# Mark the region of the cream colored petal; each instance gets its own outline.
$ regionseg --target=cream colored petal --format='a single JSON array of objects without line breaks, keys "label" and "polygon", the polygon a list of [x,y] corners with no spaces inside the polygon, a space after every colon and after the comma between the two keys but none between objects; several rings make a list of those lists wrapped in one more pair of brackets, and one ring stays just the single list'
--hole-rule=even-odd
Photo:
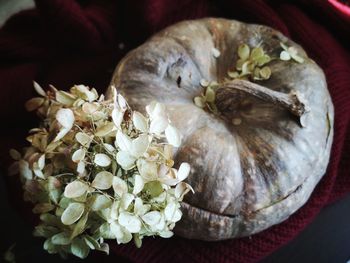
[{"label": "cream colored petal", "polygon": [[102,171],[97,174],[92,182],[91,186],[98,189],[102,190],[106,190],[110,188],[112,186],[113,178],[113,174],[107,171]]},{"label": "cream colored petal", "polygon": [[79,219],[82,215],[84,212],[85,207],[84,204],[80,203],[70,203],[66,209],[64,211],[61,217],[61,220],[64,225],[70,225],[74,223],[79,220]]},{"label": "cream colored petal", "polygon": [[82,196],[88,189],[89,188],[88,185],[80,181],[76,180],[66,185],[64,192],[64,196],[68,198],[76,198]]},{"label": "cream colored petal", "polygon": [[181,144],[181,139],[179,131],[172,125],[169,124],[165,130],[165,134],[168,142],[175,147],[179,147]]}]

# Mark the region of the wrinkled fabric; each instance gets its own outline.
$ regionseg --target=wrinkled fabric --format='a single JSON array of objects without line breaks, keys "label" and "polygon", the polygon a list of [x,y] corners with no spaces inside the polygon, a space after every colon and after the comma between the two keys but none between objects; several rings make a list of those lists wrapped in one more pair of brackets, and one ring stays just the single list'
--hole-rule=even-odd
[{"label": "wrinkled fabric", "polygon": [[[348,13],[325,0],[272,1],[254,0],[223,1],[192,0],[130,0],[126,1],[100,0],[36,0],[36,9],[25,11],[12,17],[0,30],[0,83],[1,87],[0,104],[1,131],[0,142],[2,146],[0,153],[2,169],[9,163],[8,148],[23,146],[26,131],[38,124],[34,114],[26,113],[23,106],[24,102],[35,95],[31,82],[35,80],[45,87],[51,84],[60,89],[67,89],[74,84],[84,84],[94,87],[100,92],[105,91],[117,63],[128,51],[138,46],[154,33],[169,25],[182,20],[213,16],[240,20],[246,22],[264,24],[279,30],[303,46],[311,58],[315,60],[325,72],[329,89],[335,108],[335,132],[330,161],[327,172],[306,204],[286,221],[251,237],[217,242],[202,242],[175,237],[170,239],[146,238],[141,249],[135,248],[134,244],[118,245],[114,241],[110,242],[111,250],[110,261],[117,262],[118,257],[134,262],[255,262],[265,257],[298,235],[315,217],[324,206],[340,198],[350,191],[350,131],[349,127],[350,109],[350,59],[349,51],[350,21]],[[21,190],[18,182],[9,178],[8,183],[11,190],[13,205],[17,208],[25,206],[21,198]],[[31,210],[23,208],[26,214]]]}]

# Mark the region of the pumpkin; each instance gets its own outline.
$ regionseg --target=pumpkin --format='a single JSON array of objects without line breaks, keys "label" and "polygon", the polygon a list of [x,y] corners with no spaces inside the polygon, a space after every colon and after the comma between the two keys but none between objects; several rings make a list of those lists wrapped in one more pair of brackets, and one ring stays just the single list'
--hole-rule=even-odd
[{"label": "pumpkin", "polygon": [[[182,133],[182,144],[175,152],[176,163],[187,162],[191,164],[191,172],[187,182],[194,188],[195,194],[188,194],[182,205],[183,217],[174,230],[177,234],[184,237],[205,240],[220,240],[251,235],[285,220],[306,202],[316,185],[324,174],[329,160],[333,134],[334,111],[323,72],[314,61],[310,59],[302,48],[279,32],[266,26],[242,23],[238,21],[214,18],[207,18],[199,20],[184,21],[169,27],[151,37],[147,42],[127,54],[116,67],[111,82],[127,99],[133,108],[144,112],[146,105],[155,100],[166,104],[171,121]],[[277,56],[281,53],[281,42],[294,47],[304,59],[303,63],[276,59],[268,64],[273,75],[267,80],[250,81],[239,79],[227,80],[227,72],[234,68],[238,59],[237,48],[244,43],[251,47],[262,45],[266,53]],[[203,89],[200,84],[202,79],[219,83],[215,102],[219,114],[214,114],[196,106],[192,100],[202,93]]]}]

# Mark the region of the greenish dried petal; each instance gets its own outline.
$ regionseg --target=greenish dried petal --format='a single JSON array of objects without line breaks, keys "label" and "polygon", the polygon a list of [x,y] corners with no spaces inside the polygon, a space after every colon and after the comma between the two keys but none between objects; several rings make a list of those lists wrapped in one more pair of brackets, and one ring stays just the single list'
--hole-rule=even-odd
[{"label": "greenish dried petal", "polygon": [[52,214],[48,213],[45,213],[40,215],[40,220],[46,223],[47,224],[54,226],[59,226],[61,225],[60,218]]},{"label": "greenish dried petal", "polygon": [[240,58],[240,59],[245,60],[247,60],[249,58],[250,50],[249,46],[247,44],[243,44],[238,47],[238,54]]},{"label": "greenish dried petal", "polygon": [[270,78],[271,74],[271,69],[268,67],[267,66],[263,67],[260,71],[260,75],[264,80],[265,78],[265,80]]},{"label": "greenish dried petal", "polygon": [[264,55],[264,52],[262,48],[260,47],[256,47],[254,48],[253,48],[250,55],[250,59],[255,61]]},{"label": "greenish dried petal", "polygon": [[152,181],[147,183],[146,183],[144,187],[144,191],[146,191],[152,196],[150,197],[155,197],[160,195],[163,191],[163,189],[161,183],[158,181]]},{"label": "greenish dried petal", "polygon": [[51,237],[51,242],[55,245],[67,245],[71,243],[71,240],[69,234],[65,232],[60,232],[62,233],[59,233]]},{"label": "greenish dried petal", "polygon": [[93,250],[96,249],[100,249],[101,247],[99,243],[92,237],[88,235],[85,235],[84,238],[85,243],[89,246],[89,248]]},{"label": "greenish dried petal", "polygon": [[246,61],[247,60],[239,59],[238,59],[236,63],[236,69],[238,70],[242,70],[243,65]]},{"label": "greenish dried petal", "polygon": [[74,223],[78,220],[80,219],[80,218],[83,214],[85,209],[85,205],[81,203],[70,203],[66,209],[64,211],[61,217],[61,219],[62,223],[66,225],[70,225]]},{"label": "greenish dried petal", "polygon": [[251,63],[248,61],[246,61],[242,66],[242,75],[246,75],[251,73]]},{"label": "greenish dried petal", "polygon": [[89,247],[83,239],[79,238],[75,238],[72,243],[71,246],[71,253],[76,256],[82,259],[86,258],[88,256],[90,249]]},{"label": "greenish dried petal", "polygon": [[194,102],[197,107],[204,108],[205,106],[205,101],[203,97],[199,96],[198,96],[194,98]]},{"label": "greenish dried petal", "polygon": [[262,66],[270,62],[271,61],[271,57],[265,54],[265,55],[262,56],[257,59],[256,61],[258,65],[258,66]]},{"label": "greenish dried petal", "polygon": [[74,239],[77,236],[84,232],[89,215],[89,213],[85,213],[75,225],[73,229],[72,233],[70,237],[70,239]]},{"label": "greenish dried petal", "polygon": [[54,209],[55,207],[55,205],[48,203],[38,203],[40,204],[36,204],[32,211],[35,215],[36,214],[46,213]]},{"label": "greenish dried petal", "polygon": [[229,77],[234,79],[239,77],[239,73],[236,71],[228,71],[228,75]]},{"label": "greenish dried petal", "polygon": [[60,230],[57,228],[52,226],[40,225],[38,226],[36,226],[33,232],[33,235],[37,237],[42,237],[49,238],[54,235],[58,233]]},{"label": "greenish dried petal", "polygon": [[135,245],[138,249],[139,248],[142,246],[142,239],[141,239],[139,234],[134,234],[133,236]]},{"label": "greenish dried petal", "polygon": [[104,195],[100,194],[96,196],[91,208],[94,211],[96,211],[107,208],[110,206],[111,206],[112,202],[109,198]]},{"label": "greenish dried petal", "polygon": [[205,97],[206,97],[206,101],[209,102],[214,102],[215,100],[215,93],[209,86],[206,90]]}]

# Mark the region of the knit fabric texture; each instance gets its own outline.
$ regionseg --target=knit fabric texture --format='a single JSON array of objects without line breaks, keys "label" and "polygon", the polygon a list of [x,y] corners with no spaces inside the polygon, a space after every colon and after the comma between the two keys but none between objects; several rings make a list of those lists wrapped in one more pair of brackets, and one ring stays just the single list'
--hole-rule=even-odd
[{"label": "knit fabric texture", "polygon": [[[335,132],[330,161],[327,172],[314,191],[307,203],[287,220],[282,223],[250,237],[217,242],[204,242],[175,237],[170,239],[154,238],[145,238],[142,248],[138,249],[132,244],[118,245],[113,241],[109,242],[111,247],[110,260],[116,263],[119,257],[134,262],[256,262],[265,257],[292,239],[309,224],[324,206],[340,198],[350,191],[350,131],[349,127],[350,109],[350,56],[348,48],[350,44],[350,20],[348,14],[326,0],[267,1],[261,0],[214,1],[204,0],[130,0],[126,1],[104,0],[36,0],[36,9],[24,11],[12,17],[0,30],[0,82],[1,86],[0,107],[0,115],[2,122],[0,141],[2,147],[0,153],[2,169],[9,163],[8,148],[23,146],[26,131],[37,124],[36,117],[24,111],[24,102],[35,95],[31,83],[34,79],[44,87],[51,84],[60,89],[67,89],[74,84],[85,84],[95,88],[100,92],[104,92],[109,83],[114,69],[118,62],[127,52],[141,44],[154,33],[178,21],[212,16],[240,20],[246,22],[263,24],[277,29],[304,47],[310,57],[316,61],[325,72],[329,89],[335,108]],[[18,182],[12,178],[7,178],[8,183],[15,208],[29,212],[21,198],[21,189]]]}]

